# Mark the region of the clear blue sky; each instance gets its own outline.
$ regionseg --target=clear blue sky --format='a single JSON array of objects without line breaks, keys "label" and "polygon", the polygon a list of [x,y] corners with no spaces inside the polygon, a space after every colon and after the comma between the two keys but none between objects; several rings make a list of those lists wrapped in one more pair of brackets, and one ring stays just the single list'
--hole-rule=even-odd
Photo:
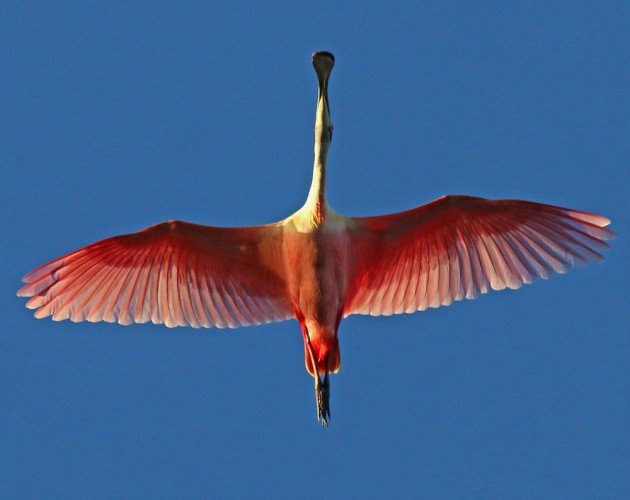
[{"label": "clear blue sky", "polygon": [[[624,2],[528,2],[456,7],[456,3],[435,2],[411,8],[391,3],[373,9],[360,2],[223,3],[213,2],[80,2],[34,3],[22,1],[3,7],[2,119],[0,125],[3,233],[0,296],[3,324],[0,342],[0,497],[195,497],[252,495],[307,498],[383,496],[442,498],[620,497],[630,489],[628,267],[629,51],[630,10]],[[332,423],[325,431],[315,421],[312,380],[304,371],[302,342],[296,321],[231,331],[37,321],[15,295],[22,275],[39,264],[98,239],[135,230],[172,218],[214,225],[248,225],[277,221],[300,207],[310,183],[316,83],[309,56],[315,50],[330,50],[337,57],[329,94],[335,131],[329,170],[329,197],[332,207],[351,216],[386,213],[413,207],[447,193],[530,199],[597,212],[610,217],[619,236],[604,261],[534,285],[427,312],[388,318],[350,317],[340,327],[342,370],[332,381]]]}]

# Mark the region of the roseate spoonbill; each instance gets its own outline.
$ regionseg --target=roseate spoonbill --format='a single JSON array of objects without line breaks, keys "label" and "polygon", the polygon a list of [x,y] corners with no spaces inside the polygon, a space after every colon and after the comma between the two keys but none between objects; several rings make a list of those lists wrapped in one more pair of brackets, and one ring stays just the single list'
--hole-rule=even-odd
[{"label": "roseate spoonbill", "polygon": [[326,169],[333,129],[328,101],[328,83],[335,57],[329,52],[316,52],[311,58],[318,79],[313,176],[306,203],[296,213],[275,224],[238,228],[210,227],[172,220],[133,233],[103,240],[54,260],[28,273],[17,295],[31,298],[26,305],[40,318],[51,316],[53,320],[131,323],[163,323],[169,327],[181,326],[230,328],[296,318],[299,323],[304,343],[306,369],[314,379],[318,421],[329,424],[329,375],[340,370],[338,330],[341,319],[351,314],[387,315],[420,311],[485,293],[490,289],[516,288],[572,266],[600,259],[614,233],[606,228],[610,220],[591,213],[519,200],[491,200],[467,196],[444,196],[425,205],[401,213],[361,218],[343,216],[330,208],[326,196]]}]

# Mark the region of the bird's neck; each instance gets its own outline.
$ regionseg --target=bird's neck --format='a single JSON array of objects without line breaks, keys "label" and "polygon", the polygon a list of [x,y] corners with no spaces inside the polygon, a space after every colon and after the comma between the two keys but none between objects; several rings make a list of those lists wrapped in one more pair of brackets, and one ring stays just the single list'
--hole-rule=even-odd
[{"label": "bird's neck", "polygon": [[315,126],[314,163],[312,181],[306,203],[316,219],[323,221],[326,216],[328,205],[326,194],[326,170],[331,139],[331,132],[332,128],[327,107],[328,106],[325,94],[320,93],[317,106]]}]

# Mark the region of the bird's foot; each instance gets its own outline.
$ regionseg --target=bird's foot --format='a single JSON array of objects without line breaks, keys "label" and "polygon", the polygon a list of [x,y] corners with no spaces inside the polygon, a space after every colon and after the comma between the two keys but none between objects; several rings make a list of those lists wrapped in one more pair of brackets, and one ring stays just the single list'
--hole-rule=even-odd
[{"label": "bird's foot", "polygon": [[317,409],[317,417],[319,422],[325,427],[327,428],[330,417],[329,396],[330,398],[330,387],[328,375],[327,374],[322,382],[318,376],[315,377],[315,394]]}]

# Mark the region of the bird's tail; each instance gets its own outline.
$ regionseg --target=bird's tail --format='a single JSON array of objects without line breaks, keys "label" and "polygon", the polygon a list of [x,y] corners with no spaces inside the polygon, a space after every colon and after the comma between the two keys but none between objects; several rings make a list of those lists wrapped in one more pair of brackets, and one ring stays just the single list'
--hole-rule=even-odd
[{"label": "bird's tail", "polygon": [[[317,366],[317,371],[320,376],[326,373],[326,361],[328,357],[328,369],[329,373],[338,373],[340,366],[340,352],[339,347],[338,338],[336,335],[329,343],[317,343],[313,345],[314,354]],[[315,370],[313,366],[313,362],[308,347],[305,342],[305,365],[308,372],[311,376],[315,376]]]}]

